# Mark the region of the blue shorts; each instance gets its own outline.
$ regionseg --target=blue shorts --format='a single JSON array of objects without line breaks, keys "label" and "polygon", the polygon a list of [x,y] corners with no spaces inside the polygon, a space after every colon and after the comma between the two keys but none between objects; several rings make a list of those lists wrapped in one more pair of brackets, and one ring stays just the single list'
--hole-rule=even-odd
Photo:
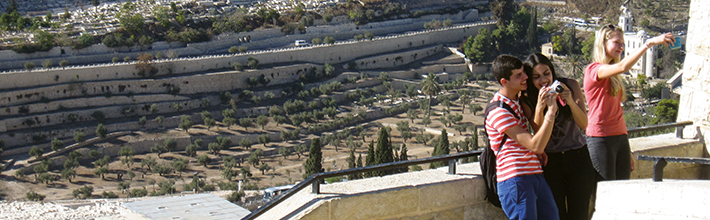
[{"label": "blue shorts", "polygon": [[534,220],[538,219],[545,220],[559,220],[559,213],[553,195],[549,186],[545,180],[542,174],[517,176],[497,183],[498,189],[498,194],[504,211],[509,220]]}]

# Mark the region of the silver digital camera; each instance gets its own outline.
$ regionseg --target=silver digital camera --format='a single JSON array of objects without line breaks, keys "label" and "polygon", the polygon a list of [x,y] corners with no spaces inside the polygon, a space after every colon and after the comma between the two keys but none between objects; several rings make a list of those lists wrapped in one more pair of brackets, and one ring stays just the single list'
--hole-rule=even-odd
[{"label": "silver digital camera", "polygon": [[555,95],[560,93],[564,91],[564,88],[558,80],[556,80],[548,87],[552,88],[549,90],[549,94],[551,95]]}]

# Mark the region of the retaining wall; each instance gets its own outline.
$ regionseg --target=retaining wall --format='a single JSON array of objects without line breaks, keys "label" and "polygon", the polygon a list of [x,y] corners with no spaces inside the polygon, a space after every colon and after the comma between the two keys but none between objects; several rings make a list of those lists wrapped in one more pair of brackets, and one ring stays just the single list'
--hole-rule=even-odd
[{"label": "retaining wall", "polygon": [[0,92],[0,106],[12,106],[41,101],[82,97],[87,96],[143,94],[166,94],[171,86],[179,88],[179,95],[189,95],[202,93],[217,92],[248,88],[247,79],[263,75],[271,80],[269,85],[277,85],[296,81],[311,68],[316,68],[319,72],[323,66],[311,64],[296,64],[265,69],[240,71],[232,70],[211,73],[179,76],[155,79],[116,80],[92,82],[72,82],[65,84],[58,84],[44,87]]},{"label": "retaining wall", "polygon": [[[179,42],[156,42],[149,46],[141,46],[110,48],[102,44],[97,44],[78,50],[67,47],[56,47],[46,52],[37,52],[30,54],[17,53],[10,50],[0,51],[0,61],[0,69],[22,69],[25,62],[32,62],[39,67],[45,59],[52,59],[56,66],[61,60],[65,59],[72,63],[103,63],[110,62],[113,57],[123,58],[128,56],[134,59],[142,52],[155,53],[159,51],[166,53],[174,53],[184,56],[199,56],[205,53],[221,50],[225,51],[232,46],[245,46],[255,48],[276,45],[285,45],[293,42],[298,39],[305,39],[309,41],[316,37],[321,38],[328,36],[344,39],[351,38],[360,32],[367,30],[376,35],[387,35],[387,34],[421,29],[424,23],[436,19],[442,21],[450,18],[454,23],[471,22],[479,20],[477,9],[471,9],[454,14],[434,15],[423,16],[419,18],[411,18],[369,23],[365,25],[354,25],[347,16],[337,16],[330,25],[312,26],[307,28],[307,33],[288,35],[280,31],[280,28],[274,28],[237,33],[224,33],[214,37],[211,41],[187,44]],[[252,42],[243,41],[248,37]],[[338,22],[343,19],[346,23]]]},{"label": "retaining wall", "polygon": [[[375,38],[371,40],[338,42],[332,45],[318,45],[307,47],[291,48],[263,51],[252,51],[241,54],[205,56],[197,58],[183,58],[158,60],[152,65],[159,70],[158,75],[179,74],[193,73],[226,68],[231,68],[232,62],[239,62],[245,65],[250,56],[259,60],[261,64],[265,64],[289,62],[304,62],[321,64],[328,63],[332,64],[345,62],[355,59],[388,52],[452,42],[460,42],[469,36],[477,34],[479,28],[494,28],[495,22],[479,22],[477,23],[433,30],[415,32],[399,35]],[[14,71],[0,74],[0,88],[7,89],[27,88],[82,81],[95,81],[125,79],[142,79],[137,73],[136,66],[137,62],[126,63],[91,65],[67,68],[38,69],[33,71]]]},{"label": "retaining wall", "polygon": [[441,45],[437,45],[439,46],[430,47],[402,52],[394,53],[354,60],[356,64],[358,69],[371,69],[388,68],[392,68],[403,65],[415,62],[429,56],[437,53],[446,49]]},{"label": "retaining wall", "polygon": [[[99,108],[51,113],[34,116],[28,116],[4,119],[0,123],[5,130],[0,136],[5,141],[6,149],[4,155],[23,154],[29,151],[28,147],[15,149],[11,147],[27,145],[33,143],[33,137],[40,133],[30,130],[19,130],[31,127],[24,123],[28,119],[36,121],[34,127],[78,123],[85,121],[94,121],[91,115],[94,111],[102,111],[107,118],[130,117],[135,118],[134,122],[115,123],[105,125],[110,132],[121,131],[135,131],[143,129],[153,129],[178,126],[180,122],[180,116],[167,117],[161,124],[153,120],[158,116],[149,111],[149,106],[145,104],[135,104],[120,106],[110,106]],[[73,137],[74,131],[82,131],[89,137],[95,135],[96,126],[85,126],[81,128],[73,128],[69,127],[65,129],[58,129],[45,133],[47,141],[54,138],[65,139]],[[238,109],[235,113],[235,118],[248,117],[255,117],[259,115],[267,115],[270,106],[259,106],[250,108]],[[378,91],[382,92],[380,79],[369,79],[350,84],[344,84],[340,91],[377,86]],[[194,109],[203,108],[202,98],[192,99],[181,97],[179,103],[183,106],[181,111],[188,112]],[[159,114],[179,112],[172,107],[176,102],[168,101],[166,102],[153,102],[158,106]],[[341,74],[340,76],[321,83],[307,85],[306,90],[315,87],[335,81],[341,81],[352,74]],[[190,114],[193,124],[202,124],[202,119],[198,113]],[[345,96],[340,93],[335,93],[329,96],[338,102],[345,101]],[[220,103],[219,96],[215,95],[206,97],[213,106]],[[220,109],[211,112],[215,120],[221,121],[222,117]],[[147,116],[147,123],[141,127],[138,123],[139,116]],[[125,115],[120,113],[127,107],[133,109],[133,113]],[[77,122],[68,121],[69,114],[77,115]],[[275,94],[280,94],[282,89],[268,90]],[[48,149],[49,143],[36,145]],[[254,94],[262,96],[267,91],[262,91]],[[233,99],[237,99],[237,95],[233,95]]]}]

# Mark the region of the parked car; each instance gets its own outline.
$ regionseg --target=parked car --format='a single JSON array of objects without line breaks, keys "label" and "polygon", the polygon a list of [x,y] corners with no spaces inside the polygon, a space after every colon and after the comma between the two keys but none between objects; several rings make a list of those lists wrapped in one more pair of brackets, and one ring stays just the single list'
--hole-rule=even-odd
[{"label": "parked car", "polygon": [[304,40],[296,40],[295,42],[295,46],[307,46],[310,44]]}]

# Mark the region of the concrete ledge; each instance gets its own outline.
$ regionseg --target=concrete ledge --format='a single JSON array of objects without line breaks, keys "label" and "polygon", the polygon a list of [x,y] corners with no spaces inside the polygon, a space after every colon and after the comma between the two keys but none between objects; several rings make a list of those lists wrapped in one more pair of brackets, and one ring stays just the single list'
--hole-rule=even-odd
[{"label": "concrete ledge", "polygon": [[[631,150],[635,160],[638,155],[661,156],[688,157],[704,157],[708,154],[703,142],[697,139],[686,139],[676,138],[674,133],[664,134],[630,139]],[[664,178],[675,179],[699,179],[704,178],[703,172],[707,167],[699,164],[669,163],[664,170]],[[653,161],[636,160],[635,169],[631,174],[631,178],[636,179],[651,178],[653,174]]]},{"label": "concrete ledge", "polygon": [[311,194],[311,188],[304,189],[264,214],[258,219],[506,219],[502,210],[491,205],[484,200],[484,187],[478,163],[457,165],[458,175],[450,175],[446,173],[448,166],[435,170],[429,170],[356,180],[324,185],[320,186],[322,194]]},{"label": "concrete ledge", "polygon": [[710,196],[710,181],[694,180],[665,180],[662,182],[654,182],[649,179],[640,179],[638,180],[616,181],[605,181],[598,184],[597,200],[596,211],[593,217],[594,220],[602,219],[606,220],[611,219],[710,219]]}]

